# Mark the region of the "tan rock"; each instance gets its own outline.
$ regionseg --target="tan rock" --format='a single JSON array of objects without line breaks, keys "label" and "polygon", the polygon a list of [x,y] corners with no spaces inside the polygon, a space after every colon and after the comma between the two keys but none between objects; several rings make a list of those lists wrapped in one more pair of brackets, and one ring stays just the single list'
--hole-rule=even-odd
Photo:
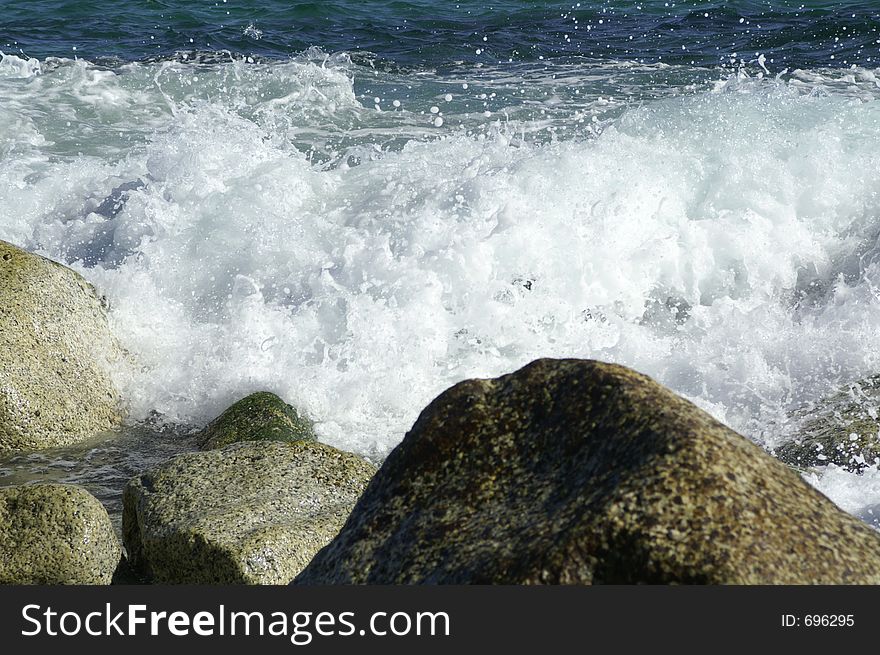
[{"label": "tan rock", "polygon": [[124,492],[123,535],[131,567],[160,583],[229,584],[277,584],[289,582],[339,530],[376,468],[358,456],[315,442],[246,441],[217,450],[182,455],[130,481]]},{"label": "tan rock", "polygon": [[0,488],[0,584],[39,584],[46,585],[69,584],[109,584],[121,558],[121,549],[107,512],[98,500],[81,487],[58,484],[38,484]]},{"label": "tan rock", "polygon": [[109,329],[103,306],[93,287],[75,272],[59,264],[0,241],[0,451],[41,449],[75,443],[113,427],[121,421],[120,399],[109,373],[112,362],[121,359],[121,352]]}]

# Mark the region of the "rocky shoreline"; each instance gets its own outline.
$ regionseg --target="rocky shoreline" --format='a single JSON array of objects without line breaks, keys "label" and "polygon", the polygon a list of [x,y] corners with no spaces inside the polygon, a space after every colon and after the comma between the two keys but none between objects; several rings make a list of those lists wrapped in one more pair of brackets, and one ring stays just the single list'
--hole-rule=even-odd
[{"label": "rocky shoreline", "polygon": [[[649,378],[625,367],[588,360],[540,360],[498,379],[463,381],[434,399],[378,470],[362,457],[316,442],[310,421],[276,395],[264,391],[241,399],[194,436],[201,450],[173,457],[131,478],[124,490],[121,544],[104,506],[81,486],[43,483],[0,487],[0,584],[190,583],[195,584],[600,584],[604,583],[795,584],[880,584],[880,533],[841,510],[802,480],[795,469],[833,463],[858,473],[880,456],[877,416],[868,403],[878,386],[873,378],[850,386],[800,417],[801,434],[775,451],[778,459]],[[124,405],[108,371],[124,355],[110,331],[99,294],[74,271],[0,240],[0,452],[28,452],[86,440],[121,425]]]}]

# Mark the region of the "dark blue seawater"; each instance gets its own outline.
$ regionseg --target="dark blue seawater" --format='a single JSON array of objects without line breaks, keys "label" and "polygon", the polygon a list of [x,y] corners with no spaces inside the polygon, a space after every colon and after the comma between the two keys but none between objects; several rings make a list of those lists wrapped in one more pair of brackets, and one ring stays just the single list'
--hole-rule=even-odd
[{"label": "dark blue seawater", "polygon": [[217,51],[280,58],[317,46],[326,51],[368,52],[404,67],[442,67],[454,61],[485,62],[526,61],[572,55],[666,63],[709,65],[724,61],[733,53],[750,58],[760,53],[780,64],[803,68],[834,63],[863,65],[877,59],[880,22],[879,3],[846,0],[826,1],[659,1],[551,2],[520,0],[441,2],[387,0],[300,2],[280,0],[175,1],[161,0],[121,0],[113,3],[75,0],[4,0],[0,17],[0,46],[5,51],[39,58],[80,56],[94,61],[109,58],[129,60],[166,56],[181,51]]}]

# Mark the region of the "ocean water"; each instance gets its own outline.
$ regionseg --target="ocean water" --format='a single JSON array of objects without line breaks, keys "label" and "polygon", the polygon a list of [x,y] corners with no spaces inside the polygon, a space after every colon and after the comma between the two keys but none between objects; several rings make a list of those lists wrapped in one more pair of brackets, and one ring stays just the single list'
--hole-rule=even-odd
[{"label": "ocean water", "polygon": [[[112,327],[132,358],[117,374],[132,420],[199,426],[245,393],[272,389],[313,417],[322,441],[382,460],[433,397],[460,379],[504,374],[538,357],[587,357],[619,362],[651,375],[768,449],[797,431],[787,413],[844,383],[880,371],[880,5],[867,2],[545,2],[521,0],[491,3],[218,1],[210,2],[132,1],[5,0],[0,21],[0,237],[71,265],[110,299]],[[875,524],[880,511],[880,474],[875,466],[859,476],[831,467],[807,478],[847,510]],[[14,479],[33,457],[0,464],[0,479]],[[115,475],[129,474],[132,462],[115,459]]]}]

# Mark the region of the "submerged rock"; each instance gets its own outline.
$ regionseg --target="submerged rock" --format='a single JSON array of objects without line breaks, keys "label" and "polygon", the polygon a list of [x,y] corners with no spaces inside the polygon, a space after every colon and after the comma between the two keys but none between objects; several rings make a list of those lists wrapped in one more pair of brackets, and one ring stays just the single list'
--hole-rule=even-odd
[{"label": "submerged rock", "polygon": [[315,439],[312,422],[300,415],[295,408],[289,405],[276,395],[269,392],[256,392],[235,403],[197,434],[196,439],[202,449],[218,449],[233,443],[244,441],[310,441]]},{"label": "submerged rock", "polygon": [[81,487],[57,484],[37,484],[0,488],[0,584],[109,584],[121,558],[121,549],[107,513],[99,501]]},{"label": "submerged rock", "polygon": [[124,492],[123,535],[131,567],[161,583],[246,584],[276,584],[289,582],[339,530],[376,468],[361,458],[317,442],[248,442],[233,444],[223,449],[182,455],[130,481]]},{"label": "submerged rock", "polygon": [[869,466],[880,465],[880,376],[873,376],[848,385],[837,393],[821,400],[813,406],[799,410],[792,418],[800,423],[797,437],[775,449],[776,456],[784,462],[797,467],[809,467],[834,464],[853,472],[860,472]]},{"label": "submerged rock", "polygon": [[367,583],[738,583],[880,583],[880,534],[845,513],[781,463],[689,402],[643,375],[617,365],[578,360],[539,360],[512,374],[492,380],[469,380],[450,388],[428,406],[373,479],[338,536],[318,554],[295,581],[308,584]]},{"label": "submerged rock", "polygon": [[121,357],[121,352],[109,329],[102,304],[93,287],[75,272],[59,264],[0,241],[0,451],[40,449],[71,444],[112,428],[121,420],[119,395],[109,375],[110,364]]}]

